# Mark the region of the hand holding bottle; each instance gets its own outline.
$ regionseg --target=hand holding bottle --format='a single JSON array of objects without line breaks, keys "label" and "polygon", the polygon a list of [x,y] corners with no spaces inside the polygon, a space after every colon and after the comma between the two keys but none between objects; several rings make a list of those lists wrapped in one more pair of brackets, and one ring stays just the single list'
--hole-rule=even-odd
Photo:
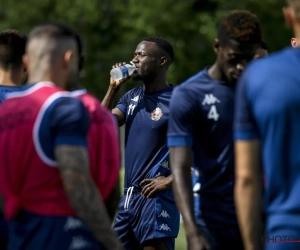
[{"label": "hand holding bottle", "polygon": [[120,86],[129,79],[135,70],[136,68],[133,62],[130,63],[132,64],[126,64],[124,61],[123,63],[119,63],[113,66],[113,68],[110,73],[111,76],[110,85],[114,87],[118,87]]}]

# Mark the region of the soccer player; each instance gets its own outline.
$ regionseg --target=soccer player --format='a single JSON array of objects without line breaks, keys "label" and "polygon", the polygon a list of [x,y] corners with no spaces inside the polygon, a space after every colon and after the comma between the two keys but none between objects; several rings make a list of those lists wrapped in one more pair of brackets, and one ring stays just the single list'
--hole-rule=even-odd
[{"label": "soccer player", "polygon": [[22,58],[25,52],[25,48],[27,39],[28,38],[17,30],[5,30],[0,32],[0,104],[3,100],[5,93],[13,91],[17,89],[23,82],[27,74],[25,69],[23,65]]},{"label": "soccer player", "polygon": [[291,41],[292,48],[293,47],[297,47],[298,45],[297,39],[296,38],[292,38]]},{"label": "soccer player", "polygon": [[[5,93],[17,90],[19,85],[21,85],[26,76],[26,71],[23,65],[22,58],[25,52],[26,41],[27,39],[25,35],[16,30],[5,30],[0,32],[0,103],[2,103]],[[0,210],[0,249],[6,249],[8,240],[8,231],[7,224],[4,218],[4,214]]]},{"label": "soccer player", "polygon": [[[249,61],[253,59],[257,49],[260,45],[262,37],[261,27],[258,18],[248,11],[237,10],[231,12],[223,18],[218,30],[218,37],[215,43],[216,60],[213,65],[202,70],[175,89],[170,104],[170,113],[168,133],[168,145],[170,149],[170,156],[174,179],[173,186],[178,207],[183,217],[190,250],[203,249],[217,249],[244,249],[237,222],[233,196],[234,176],[233,121],[234,99],[236,82]],[[200,172],[200,212],[204,223],[198,224],[194,216],[192,184],[190,170],[191,165]]]},{"label": "soccer player", "polygon": [[[238,218],[246,250],[254,249],[279,250],[294,250],[299,249],[300,222],[300,201],[299,197],[300,189],[300,156],[299,152],[300,144],[300,118],[299,114],[300,106],[300,91],[299,87],[300,79],[299,71],[300,63],[300,49],[289,47],[264,59],[256,61],[247,68],[239,82],[236,99],[235,124],[236,176],[235,197],[236,201]],[[284,7],[284,15],[287,22],[293,27],[296,39],[300,39],[300,0],[288,0],[288,7]],[[262,206],[266,209],[266,233],[263,233],[261,217]],[[262,174],[266,176],[267,184],[263,199],[261,190],[263,185]],[[263,248],[262,241],[266,244]],[[262,200],[266,202],[262,205]],[[260,164],[261,158],[263,162]]]},{"label": "soccer player", "polygon": [[64,25],[39,25],[31,31],[24,59],[25,64],[29,71],[29,82],[34,84],[24,86],[24,90],[7,94],[4,102],[0,107],[0,191],[5,200],[5,215],[9,222],[9,250],[42,249],[46,250],[61,249],[102,249],[103,244],[107,249],[122,249],[121,245],[110,227],[110,222],[104,205],[96,187],[90,175],[86,137],[89,126],[89,116],[81,101],[76,98],[71,98],[69,93],[62,90],[68,86],[77,75],[78,67],[77,47],[72,31]]},{"label": "soccer player", "polygon": [[258,59],[263,57],[268,56],[268,47],[266,42],[265,41],[261,41],[261,43],[257,50],[256,51],[256,55],[255,53],[254,59]]},{"label": "soccer player", "polygon": [[[120,198],[119,173],[121,160],[119,140],[117,123],[116,123],[115,119],[109,110],[102,106],[101,103],[84,89],[80,88],[78,80],[79,80],[79,75],[75,81],[75,78],[72,87],[72,96],[77,97],[81,100],[88,111],[90,116],[91,125],[88,134],[88,147],[91,169],[91,174],[96,184],[99,189],[111,219],[113,221]],[[78,71],[79,72],[83,69],[84,65],[83,45],[80,37],[78,33],[74,32],[76,40],[78,51],[79,60]]]},{"label": "soccer player", "polygon": [[[174,250],[175,240],[178,234],[180,218],[171,189],[172,177],[169,165],[169,151],[166,144],[167,125],[169,114],[169,103],[173,89],[167,82],[167,71],[174,58],[173,48],[169,42],[159,37],[150,37],[145,39],[138,45],[134,54],[133,62],[137,67],[132,79],[143,81],[144,86],[134,88],[125,94],[120,100],[116,108],[112,111],[115,115],[120,126],[126,124],[125,141],[125,169],[124,194],[121,198],[114,227],[126,249],[162,250],[167,249]],[[111,109],[115,97],[120,87],[128,78],[118,81],[111,80],[109,88],[102,104]],[[121,63],[112,67],[122,66]]]}]

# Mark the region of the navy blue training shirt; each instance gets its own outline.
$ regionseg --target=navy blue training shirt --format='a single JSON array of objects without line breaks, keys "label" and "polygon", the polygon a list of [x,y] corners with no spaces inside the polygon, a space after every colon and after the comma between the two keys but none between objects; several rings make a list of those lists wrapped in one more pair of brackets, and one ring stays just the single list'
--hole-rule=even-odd
[{"label": "navy blue training shirt", "polygon": [[167,126],[169,115],[169,103],[173,89],[173,87],[169,86],[157,92],[151,93],[145,93],[142,87],[136,87],[125,94],[120,100],[117,106],[126,116],[125,149],[125,176],[124,187],[127,188],[134,186],[137,190],[141,190],[139,183],[146,178],[152,178],[158,176],[168,176],[171,174],[169,164],[169,150],[167,146]]},{"label": "navy blue training shirt", "polygon": [[300,48],[287,48],[264,59],[258,60],[250,65],[244,73],[238,85],[236,100],[235,131],[235,140],[242,140],[246,141],[250,140],[259,139],[262,141],[262,156],[264,173],[266,177],[265,203],[267,218],[267,230],[271,230],[278,227],[292,226],[299,229],[300,213],[300,106]]},{"label": "navy blue training shirt", "polygon": [[170,105],[170,114],[168,134],[168,147],[175,147],[179,146],[188,147],[192,147],[193,153],[193,167],[200,171],[200,177],[201,189],[199,190],[200,196],[200,211],[206,224],[211,227],[224,227],[224,225],[237,225],[233,195],[234,177],[234,160],[233,137],[233,117],[235,88],[227,85],[223,82],[216,81],[210,77],[206,68],[176,88],[173,94]]}]

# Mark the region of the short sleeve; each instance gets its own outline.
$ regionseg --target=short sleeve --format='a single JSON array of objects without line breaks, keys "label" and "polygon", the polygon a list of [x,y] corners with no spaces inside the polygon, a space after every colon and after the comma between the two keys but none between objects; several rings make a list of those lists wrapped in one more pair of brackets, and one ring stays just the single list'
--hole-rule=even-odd
[{"label": "short sleeve", "polygon": [[192,98],[188,98],[187,90],[179,86],[174,91],[170,103],[170,110],[168,126],[168,147],[187,146],[192,146],[193,126],[195,123],[195,113],[196,107],[195,102],[193,102]]},{"label": "short sleeve", "polygon": [[80,100],[76,98],[68,97],[63,97],[58,100],[53,108],[50,117],[51,127],[55,139],[54,142],[54,146],[65,144],[72,145],[78,145],[82,146],[87,147],[87,139],[86,139],[89,127],[90,122],[88,113],[86,109]]},{"label": "short sleeve", "polygon": [[250,86],[251,82],[250,74],[246,71],[242,76],[238,83],[237,88],[235,103],[235,107],[234,130],[234,140],[247,140],[258,139],[259,135],[256,123],[252,112],[251,103],[248,93],[248,87]]},{"label": "short sleeve", "polygon": [[117,105],[117,108],[123,112],[123,114],[126,114],[127,113],[128,101],[129,96],[128,93],[127,93],[123,95],[120,99]]}]

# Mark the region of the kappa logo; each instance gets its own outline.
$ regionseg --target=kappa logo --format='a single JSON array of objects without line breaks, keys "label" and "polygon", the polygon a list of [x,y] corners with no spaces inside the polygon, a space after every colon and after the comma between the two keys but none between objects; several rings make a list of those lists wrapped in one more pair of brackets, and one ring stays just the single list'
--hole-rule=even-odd
[{"label": "kappa logo", "polygon": [[220,100],[216,98],[213,94],[205,94],[204,101],[203,99],[202,105],[207,105],[205,104],[210,105],[217,103],[220,103]]},{"label": "kappa logo", "polygon": [[76,236],[78,237],[73,237],[72,239],[71,246],[70,244],[69,250],[76,250],[85,249],[90,246],[90,243],[85,240],[80,236]]},{"label": "kappa logo", "polygon": [[161,214],[157,217],[169,218],[170,218],[170,217],[166,210],[162,210]]},{"label": "kappa logo", "polygon": [[169,162],[167,160],[163,161],[160,165],[161,166],[164,168],[169,169]]},{"label": "kappa logo", "polygon": [[135,102],[138,102],[139,98],[139,96],[137,96],[132,99],[131,100]]},{"label": "kappa logo", "polygon": [[171,230],[167,224],[162,224],[159,229],[160,230],[167,231],[171,231]]},{"label": "kappa logo", "polygon": [[154,121],[158,121],[163,115],[163,114],[162,110],[158,107],[153,111],[152,111],[151,115],[151,119]]},{"label": "kappa logo", "polygon": [[65,232],[66,231],[73,230],[77,228],[79,228],[83,225],[81,221],[82,220],[76,219],[78,218],[69,217],[68,218],[64,227]]}]

